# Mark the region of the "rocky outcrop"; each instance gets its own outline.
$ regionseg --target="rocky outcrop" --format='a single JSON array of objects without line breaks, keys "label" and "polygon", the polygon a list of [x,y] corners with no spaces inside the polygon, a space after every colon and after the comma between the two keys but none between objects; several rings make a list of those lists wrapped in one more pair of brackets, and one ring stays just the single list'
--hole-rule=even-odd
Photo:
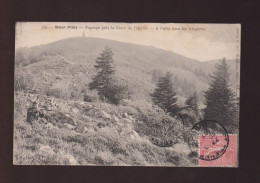
[{"label": "rocky outcrop", "polygon": [[113,117],[113,118],[115,122],[119,122],[120,121],[118,117],[114,116]]},{"label": "rocky outcrop", "polygon": [[76,159],[75,159],[73,155],[72,157],[72,155],[65,152],[61,150],[58,154],[61,158],[63,158],[68,161],[68,164],[71,165],[78,165],[78,163]]},{"label": "rocky outcrop", "polygon": [[55,126],[51,123],[47,123],[46,127],[49,129],[51,129]]},{"label": "rocky outcrop", "polygon": [[112,119],[110,115],[111,114],[106,113],[108,112],[102,111],[100,112],[103,114],[103,118],[108,119]]},{"label": "rocky outcrop", "polygon": [[76,129],[76,127],[77,126],[73,125],[67,123],[64,123],[64,125],[68,128],[72,130]]},{"label": "rocky outcrop", "polygon": [[61,150],[58,153],[56,150],[57,153],[54,152],[52,148],[48,145],[40,145],[39,150],[43,152],[44,153],[48,153],[46,154],[52,155],[56,154],[60,157],[66,161],[68,161],[68,164],[71,165],[78,165],[78,163],[76,159],[71,155]]},{"label": "rocky outcrop", "polygon": [[140,136],[135,130],[132,130],[131,134],[130,135],[131,139],[135,140],[139,140],[143,138],[141,137]]},{"label": "rocky outcrop", "polygon": [[45,111],[44,114],[44,118],[49,122],[53,124],[66,125],[64,124],[68,125],[77,126],[77,123],[68,115],[61,112],[55,111]]},{"label": "rocky outcrop", "polygon": [[121,116],[124,118],[129,118],[129,115],[127,113],[123,113]]},{"label": "rocky outcrop", "polygon": [[51,155],[55,154],[55,153],[51,147],[47,145],[40,145],[40,146],[39,150],[45,153],[51,154]]}]

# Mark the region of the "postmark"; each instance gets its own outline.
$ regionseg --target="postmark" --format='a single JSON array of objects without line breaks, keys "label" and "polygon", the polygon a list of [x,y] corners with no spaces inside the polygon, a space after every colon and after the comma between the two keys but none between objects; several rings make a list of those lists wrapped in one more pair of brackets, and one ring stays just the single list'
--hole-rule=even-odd
[{"label": "postmark", "polygon": [[221,157],[226,151],[229,145],[229,136],[226,129],[225,128],[222,124],[216,121],[212,120],[204,120],[197,123],[193,126],[189,135],[188,140],[189,146],[191,151],[194,152],[198,153],[199,157],[200,160],[207,161],[212,161],[217,159]]},{"label": "postmark", "polygon": [[173,146],[176,142],[172,141],[174,140],[168,139],[164,139],[158,138],[151,136],[150,137],[150,141],[155,145],[161,147],[169,147]]},{"label": "postmark", "polygon": [[177,143],[178,141],[176,132],[174,129],[174,124],[170,119],[164,118],[163,120],[158,123],[152,126],[152,133],[149,138],[150,141],[155,145],[161,147],[170,147]]}]

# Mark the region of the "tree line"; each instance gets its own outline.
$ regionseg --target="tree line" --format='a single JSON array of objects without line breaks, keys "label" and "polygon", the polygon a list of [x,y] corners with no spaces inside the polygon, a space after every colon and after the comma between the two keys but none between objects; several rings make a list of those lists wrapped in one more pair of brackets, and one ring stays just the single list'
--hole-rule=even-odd
[{"label": "tree line", "polygon": [[[229,83],[230,70],[225,58],[223,58],[222,61],[215,66],[215,72],[211,75],[209,75],[210,80],[208,90],[203,93],[205,100],[204,99],[205,108],[201,110],[199,108],[198,96],[196,92],[192,93],[185,102],[185,106],[180,106],[176,103],[178,99],[175,90],[175,86],[172,72],[167,72],[162,76],[157,79],[156,88],[150,95],[153,103],[174,117],[178,113],[184,110],[186,111],[190,111],[197,116],[201,114],[203,119],[215,120],[223,124],[232,131],[238,128],[238,104],[236,96]],[[101,99],[117,105],[119,104],[121,100],[127,97],[127,85],[121,83],[115,76],[116,69],[113,65],[113,51],[109,48],[105,48],[103,52],[96,59],[96,65],[94,65],[97,72],[89,84],[89,90],[96,90],[100,98]],[[155,78],[151,79],[155,81]]]}]

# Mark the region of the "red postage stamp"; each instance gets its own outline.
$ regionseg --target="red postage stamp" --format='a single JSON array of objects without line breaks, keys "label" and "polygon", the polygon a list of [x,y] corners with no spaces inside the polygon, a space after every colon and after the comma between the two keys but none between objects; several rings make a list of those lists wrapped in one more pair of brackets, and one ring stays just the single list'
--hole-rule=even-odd
[{"label": "red postage stamp", "polygon": [[205,135],[207,136],[200,135],[199,138],[199,158],[200,156],[199,162],[199,166],[208,166],[206,167],[213,166],[218,166],[237,167],[238,165],[238,160],[237,153],[238,155],[237,148],[237,135],[213,135],[215,136],[209,135]]}]

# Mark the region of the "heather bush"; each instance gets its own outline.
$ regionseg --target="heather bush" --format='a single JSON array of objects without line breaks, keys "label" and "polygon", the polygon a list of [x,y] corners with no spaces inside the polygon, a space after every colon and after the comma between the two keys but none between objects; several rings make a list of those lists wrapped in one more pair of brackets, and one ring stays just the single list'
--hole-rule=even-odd
[{"label": "heather bush", "polygon": [[35,87],[35,83],[33,79],[33,76],[29,73],[24,72],[26,71],[22,71],[22,69],[18,68],[16,68],[15,73],[14,90],[17,91],[24,91],[33,90]]}]

